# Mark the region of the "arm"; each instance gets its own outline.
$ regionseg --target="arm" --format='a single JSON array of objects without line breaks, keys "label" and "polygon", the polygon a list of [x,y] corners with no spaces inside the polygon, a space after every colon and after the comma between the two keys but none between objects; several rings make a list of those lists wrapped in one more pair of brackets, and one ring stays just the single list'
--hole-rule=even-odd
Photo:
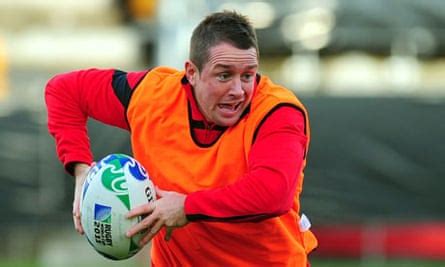
[{"label": "arm", "polygon": [[72,210],[73,220],[74,226],[76,231],[81,234],[85,234],[83,228],[81,224],[80,203],[80,199],[82,187],[84,182],[91,167],[89,165],[82,163],[77,163],[79,164],[75,164],[74,169],[75,185],[74,194],[74,198]]},{"label": "arm", "polygon": [[200,220],[229,221],[255,221],[281,215],[289,211],[292,205],[297,183],[298,176],[301,170],[307,144],[307,138],[304,133],[305,121],[302,112],[292,107],[283,106],[272,112],[261,126],[251,150],[248,161],[249,167],[248,172],[237,182],[225,187],[200,191],[189,194],[185,201],[185,212],[189,221]]},{"label": "arm", "polygon": [[131,210],[126,216],[131,217],[142,215],[146,216],[142,221],[131,228],[127,233],[129,237],[144,229],[150,229],[140,242],[141,246],[147,244],[164,225],[167,231],[165,239],[169,239],[174,228],[186,225],[189,221],[208,220],[227,222],[256,221],[284,214],[292,207],[298,176],[301,170],[307,144],[307,138],[305,134],[305,119],[303,114],[298,110],[292,107],[281,107],[271,113],[261,126],[251,150],[249,157],[249,171],[237,182],[225,187],[200,191],[186,195],[171,191],[156,190],[159,197],[155,202],[148,205],[142,205]]},{"label": "arm", "polygon": [[127,73],[120,71],[110,69],[106,70],[89,69],[61,74],[57,75],[49,81],[46,87],[45,94],[48,116],[48,128],[51,135],[55,138],[58,157],[62,162],[69,173],[73,175],[75,163],[80,163],[91,164],[93,157],[90,148],[86,125],[89,116],[104,123],[124,129],[129,129],[125,117],[125,111],[132,90],[140,79],[147,73],[145,72],[139,72]]},{"label": "arm", "polygon": [[73,206],[73,220],[76,231],[83,235],[83,230],[80,220],[80,214],[79,205],[82,185],[86,177],[93,158],[90,147],[86,124],[89,116],[107,124],[122,128],[128,129],[125,116],[125,110],[128,104],[132,90],[147,72],[141,72],[127,73],[115,70],[104,70],[90,69],[57,75],[48,82],[45,93],[45,97],[48,113],[48,129],[55,139],[57,153],[67,172],[75,177],[75,188]]}]

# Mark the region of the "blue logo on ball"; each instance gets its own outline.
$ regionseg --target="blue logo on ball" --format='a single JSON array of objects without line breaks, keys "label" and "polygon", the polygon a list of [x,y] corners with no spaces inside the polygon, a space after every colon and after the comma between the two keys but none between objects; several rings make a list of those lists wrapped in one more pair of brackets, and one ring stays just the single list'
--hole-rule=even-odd
[{"label": "blue logo on ball", "polygon": [[111,207],[99,204],[96,203],[94,209],[94,220],[106,223],[110,223],[111,221],[111,212],[112,208]]}]

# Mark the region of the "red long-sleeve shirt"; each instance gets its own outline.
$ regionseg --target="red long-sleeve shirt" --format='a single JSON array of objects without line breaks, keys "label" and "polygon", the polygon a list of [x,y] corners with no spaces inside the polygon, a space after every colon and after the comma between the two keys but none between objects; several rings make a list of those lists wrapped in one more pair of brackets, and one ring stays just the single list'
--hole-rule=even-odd
[{"label": "red long-sleeve shirt", "polygon": [[[249,171],[234,184],[224,187],[190,193],[186,198],[185,214],[200,214],[199,219],[226,220],[237,218],[245,221],[262,219],[283,214],[291,208],[295,190],[296,181],[301,169],[307,143],[304,115],[298,109],[288,106],[282,106],[272,111],[259,127],[248,158]],[[48,130],[55,137],[57,154],[68,172],[72,173],[73,164],[79,162],[90,164],[93,160],[86,128],[88,116],[109,125],[129,130],[125,113],[132,91],[148,71],[124,72],[112,69],[103,70],[89,69],[56,75],[49,81],[46,87],[45,97],[48,111]],[[191,87],[184,78],[184,88],[187,92],[192,114],[194,140],[201,145],[212,144],[223,132],[224,128],[206,123],[194,99]],[[189,220],[194,220],[198,218],[194,216]]]}]

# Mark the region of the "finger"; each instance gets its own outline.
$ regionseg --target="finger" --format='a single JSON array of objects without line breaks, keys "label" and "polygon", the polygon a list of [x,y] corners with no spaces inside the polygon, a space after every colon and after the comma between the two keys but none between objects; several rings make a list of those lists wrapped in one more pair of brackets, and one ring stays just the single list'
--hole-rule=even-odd
[{"label": "finger", "polygon": [[145,217],[142,221],[136,224],[129,229],[126,234],[127,237],[131,237],[140,232],[151,227],[154,223],[156,219],[156,217],[152,215],[148,215],[150,216]]},{"label": "finger", "polygon": [[84,234],[84,232],[83,228],[81,224],[80,216],[80,212],[79,209],[73,208],[73,221],[75,229],[79,234]]},{"label": "finger", "polygon": [[155,207],[154,203],[148,203],[136,207],[132,209],[126,214],[126,218],[132,218],[132,217],[144,215],[144,216],[149,214],[152,213]]},{"label": "finger", "polygon": [[165,241],[169,241],[171,237],[172,233],[174,229],[173,227],[166,227],[166,234],[164,238]]},{"label": "finger", "polygon": [[78,201],[75,201],[73,204],[73,212],[72,210],[73,217],[73,221],[75,229],[79,234],[84,234],[84,230],[81,224],[81,218],[79,206]]},{"label": "finger", "polygon": [[81,224],[80,215],[74,215],[73,218],[75,229],[78,233],[83,235],[84,234],[84,230]]},{"label": "finger", "polygon": [[140,241],[140,246],[144,246],[149,242],[150,242],[155,235],[160,231],[163,225],[162,221],[160,221],[158,220],[148,232]]}]

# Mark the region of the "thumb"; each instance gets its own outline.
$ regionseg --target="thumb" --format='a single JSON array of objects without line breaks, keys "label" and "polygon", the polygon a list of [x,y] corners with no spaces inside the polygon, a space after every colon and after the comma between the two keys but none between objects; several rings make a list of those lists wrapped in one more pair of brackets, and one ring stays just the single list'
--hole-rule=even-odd
[{"label": "thumb", "polygon": [[166,234],[164,238],[165,241],[169,241],[171,237],[173,231],[173,227],[166,227]]}]

